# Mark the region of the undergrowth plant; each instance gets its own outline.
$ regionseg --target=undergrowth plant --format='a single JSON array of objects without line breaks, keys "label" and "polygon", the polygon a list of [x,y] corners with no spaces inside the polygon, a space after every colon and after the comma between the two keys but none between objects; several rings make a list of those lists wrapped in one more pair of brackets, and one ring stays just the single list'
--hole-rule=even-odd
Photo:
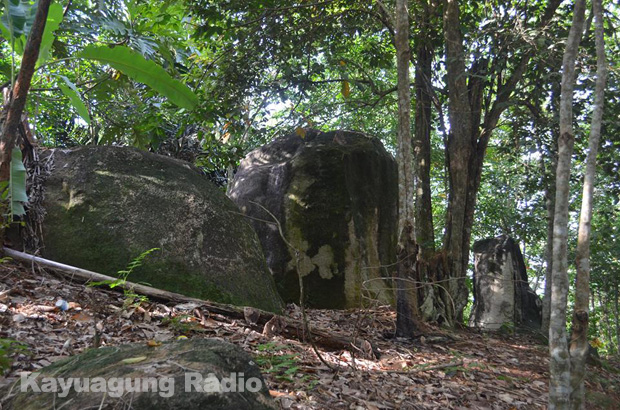
[{"label": "undergrowth plant", "polygon": [[12,356],[18,353],[24,353],[28,351],[27,345],[21,342],[15,340],[9,339],[0,339],[0,375],[3,375],[11,366],[13,361]]},{"label": "undergrowth plant", "polygon": [[[275,342],[269,342],[258,346],[259,354],[255,356],[254,361],[260,367],[263,372],[274,374],[276,380],[288,382],[293,382],[295,375],[300,369],[297,354],[278,354],[285,346],[276,344]],[[310,390],[318,383],[318,379],[310,375],[304,375],[300,378],[297,378],[298,381],[307,382],[307,389]]]},{"label": "undergrowth plant", "polygon": [[292,378],[299,368],[297,361],[297,355],[293,354],[279,354],[277,353],[286,346],[278,345],[273,342],[258,345],[258,349],[261,353],[255,357],[255,362],[262,370],[268,373],[273,373],[277,380],[292,382]]},{"label": "undergrowth plant", "polygon": [[196,321],[194,316],[186,314],[182,314],[184,315],[179,315],[170,317],[166,317],[162,319],[162,324],[170,327],[175,331],[184,335],[187,335],[193,332],[200,332],[204,330]]},{"label": "undergrowth plant", "polygon": [[117,273],[118,278],[113,280],[107,280],[95,282],[91,282],[88,286],[96,286],[107,285],[111,288],[114,288],[122,285],[125,298],[124,306],[125,308],[138,306],[149,300],[146,296],[137,294],[132,287],[125,286],[128,280],[128,278],[134,270],[142,265],[145,258],[152,253],[161,249],[159,248],[152,248],[142,253],[131,261],[124,270],[119,270]]}]

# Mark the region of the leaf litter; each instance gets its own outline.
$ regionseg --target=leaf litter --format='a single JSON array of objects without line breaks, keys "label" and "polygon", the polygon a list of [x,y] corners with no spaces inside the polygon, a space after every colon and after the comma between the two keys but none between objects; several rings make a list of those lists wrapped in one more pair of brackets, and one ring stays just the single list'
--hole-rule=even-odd
[{"label": "leaf litter", "polygon": [[[0,386],[14,382],[22,372],[33,372],[58,360],[90,348],[131,343],[144,343],[153,346],[182,337],[215,337],[237,345],[253,355],[261,369],[272,395],[282,409],[490,409],[546,409],[549,372],[548,348],[542,344],[542,336],[531,333],[506,334],[481,332],[473,329],[450,330],[431,326],[425,335],[412,340],[393,339],[395,312],[388,306],[351,310],[306,310],[311,328],[337,337],[356,340],[355,346],[345,350],[335,350],[315,345],[323,360],[319,360],[310,342],[287,338],[276,332],[266,332],[249,317],[245,320],[233,319],[191,303],[179,304],[147,301],[137,305],[127,305],[124,294],[102,287],[89,287],[37,267],[10,262],[0,265],[0,339],[12,339],[23,343],[27,349],[14,351],[12,365],[0,382]],[[620,362],[609,360],[604,368],[587,366],[588,409],[615,409],[620,404]],[[292,320],[301,321],[301,308],[290,304],[284,316]],[[66,310],[60,310],[58,300],[67,301]]]}]

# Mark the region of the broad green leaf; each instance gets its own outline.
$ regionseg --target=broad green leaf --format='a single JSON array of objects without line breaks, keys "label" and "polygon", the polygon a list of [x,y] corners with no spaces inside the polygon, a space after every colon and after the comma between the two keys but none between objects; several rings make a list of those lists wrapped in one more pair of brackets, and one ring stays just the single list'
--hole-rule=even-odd
[{"label": "broad green leaf", "polygon": [[4,13],[0,19],[1,25],[0,29],[3,35],[8,39],[14,39],[15,48],[13,51],[22,55],[26,39],[30,31],[36,11],[37,3],[32,3],[28,0],[3,0],[4,6]]},{"label": "broad green leaf", "polygon": [[124,46],[119,46],[112,48],[104,46],[89,45],[77,55],[78,57],[98,61],[108,65],[122,72],[134,80],[145,84],[169,99],[173,103],[180,107],[192,110],[198,103],[198,97],[184,84],[173,78],[161,67],[152,61],[148,61],[140,54]]},{"label": "broad green leaf", "polygon": [[22,155],[21,150],[17,147],[15,147],[12,152],[12,157],[11,161],[9,190],[10,210],[12,216],[20,216],[25,214],[25,210],[23,204],[28,201],[26,190],[26,183],[27,173],[22,161]]},{"label": "broad green leaf", "polygon": [[90,125],[90,117],[89,112],[80,95],[76,87],[67,77],[61,76],[66,84],[59,83],[59,87],[64,94],[69,98],[72,105],[80,116],[86,123]]},{"label": "broad green leaf", "polygon": [[38,64],[42,63],[50,58],[50,51],[55,38],[54,31],[58,29],[63,19],[63,7],[57,3],[52,3],[50,7],[40,47],[39,56],[37,63]]}]

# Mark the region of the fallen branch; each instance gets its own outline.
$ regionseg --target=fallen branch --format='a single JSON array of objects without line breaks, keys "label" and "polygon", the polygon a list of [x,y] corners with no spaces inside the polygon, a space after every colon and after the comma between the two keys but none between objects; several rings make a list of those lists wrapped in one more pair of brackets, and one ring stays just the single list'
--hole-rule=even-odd
[{"label": "fallen branch", "polygon": [[[126,281],[116,287],[130,290],[157,300],[178,303],[193,303],[208,310],[209,312],[219,314],[236,320],[246,320],[248,309],[252,311],[253,318],[252,322],[258,325],[264,325],[278,315],[273,313],[254,308],[246,308],[189,297],[184,295]],[[67,277],[71,280],[79,279],[86,282],[93,281],[99,282],[104,281],[116,281],[118,278],[64,264],[3,247],[3,254],[17,260],[39,264],[41,266],[49,268]],[[363,340],[356,344],[346,338],[337,336],[322,330],[314,329],[310,332],[316,343],[324,347],[335,350],[349,350],[358,344],[362,344]],[[281,317],[282,328],[280,329],[283,336],[304,341],[304,324],[291,323],[291,319]]]}]

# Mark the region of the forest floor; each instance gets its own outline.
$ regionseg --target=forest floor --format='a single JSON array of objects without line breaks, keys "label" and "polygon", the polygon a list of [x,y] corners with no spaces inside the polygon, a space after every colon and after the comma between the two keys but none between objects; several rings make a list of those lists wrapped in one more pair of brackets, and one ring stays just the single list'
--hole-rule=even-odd
[{"label": "forest floor", "polygon": [[[206,308],[189,304],[168,304],[146,301],[137,306],[127,306],[125,294],[102,287],[89,287],[38,267],[6,262],[0,266],[0,339],[12,339],[25,343],[26,349],[14,352],[12,365],[4,378],[0,378],[0,386],[14,381],[22,371],[34,371],[57,360],[93,347],[98,339],[101,346],[174,340],[182,335],[189,337],[216,337],[238,345],[255,357],[255,362],[261,366],[271,394],[283,409],[546,409],[548,385],[548,349],[536,334],[485,333],[470,329],[452,331],[433,329],[425,336],[412,341],[394,339],[395,313],[388,307],[382,306],[371,309],[341,311],[329,310],[308,310],[310,327],[339,337],[359,340],[360,349],[332,350],[315,343],[320,361],[311,344],[277,335],[264,335],[262,327],[209,312]],[[620,361],[605,361],[602,367],[587,366],[588,409],[620,409]],[[301,321],[301,310],[292,305],[285,314],[288,320]],[[68,301],[69,309],[62,312],[54,306],[59,298]]]}]

